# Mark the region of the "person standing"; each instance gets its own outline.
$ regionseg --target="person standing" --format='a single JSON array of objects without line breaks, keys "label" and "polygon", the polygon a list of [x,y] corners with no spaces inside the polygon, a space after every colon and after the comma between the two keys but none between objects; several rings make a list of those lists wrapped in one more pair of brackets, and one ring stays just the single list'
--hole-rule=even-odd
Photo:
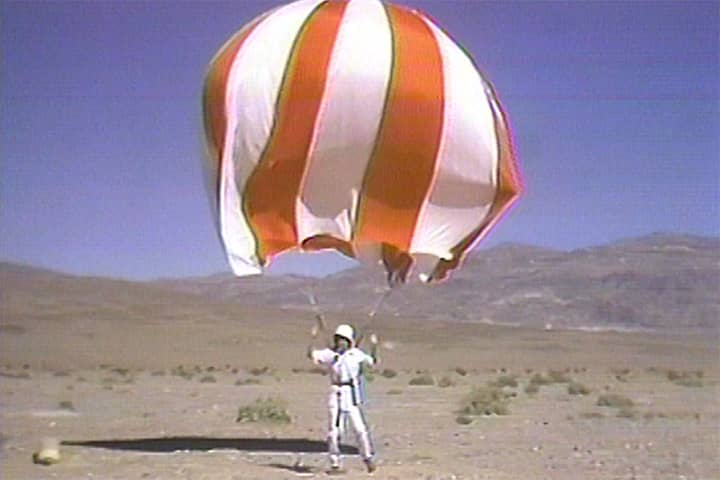
[{"label": "person standing", "polygon": [[[341,471],[340,445],[340,434],[343,417],[348,418],[357,436],[361,455],[369,473],[375,472],[376,468],[370,434],[362,409],[363,398],[361,394],[360,375],[364,366],[374,366],[377,362],[377,338],[374,334],[370,336],[371,350],[369,354],[356,347],[354,329],[349,325],[343,324],[338,326],[333,337],[332,347],[316,349],[312,344],[308,346],[307,355],[315,364],[325,366],[328,370],[331,383],[328,400],[328,434],[327,439],[331,473]],[[311,336],[316,339],[318,328],[314,327]]]}]

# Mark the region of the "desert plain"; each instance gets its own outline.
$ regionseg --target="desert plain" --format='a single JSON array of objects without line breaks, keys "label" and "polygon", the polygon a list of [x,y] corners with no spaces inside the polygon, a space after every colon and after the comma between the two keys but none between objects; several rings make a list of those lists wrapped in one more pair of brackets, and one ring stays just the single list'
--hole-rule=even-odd
[{"label": "desert plain", "polygon": [[[275,479],[326,476],[327,461],[324,452],[327,379],[304,357],[312,313],[224,306],[209,310],[180,302],[172,307],[174,320],[154,321],[152,311],[116,318],[87,318],[68,314],[2,323],[0,342],[0,413],[2,437],[2,478],[7,479]],[[718,338],[642,332],[609,332],[568,331],[379,317],[372,324],[381,341],[381,363],[368,379],[366,413],[371,425],[379,468],[372,477],[386,479],[720,479]],[[290,416],[290,422],[238,421],[239,408],[268,397]],[[60,440],[61,462],[47,466],[32,463],[32,456],[46,436]],[[345,478],[368,478],[359,457],[353,453],[354,437],[346,434]],[[471,391],[493,393],[503,408],[484,412],[482,398],[469,408]],[[328,328],[342,321],[362,323],[363,319],[328,314]]]}]

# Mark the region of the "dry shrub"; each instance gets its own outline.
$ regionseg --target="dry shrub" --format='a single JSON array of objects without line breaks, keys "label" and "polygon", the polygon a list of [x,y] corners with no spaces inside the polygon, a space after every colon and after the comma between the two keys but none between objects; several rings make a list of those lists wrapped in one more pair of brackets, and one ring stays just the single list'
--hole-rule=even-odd
[{"label": "dry shrub", "polygon": [[703,383],[702,379],[703,375],[703,371],[682,371],[668,370],[666,373],[666,377],[674,384],[687,387],[702,387]]},{"label": "dry shrub", "polygon": [[703,382],[700,378],[684,377],[674,382],[677,385],[688,387],[693,387],[698,388],[703,387]]},{"label": "dry shrub", "polygon": [[217,379],[212,375],[206,375],[202,377],[199,380],[200,383],[216,383],[217,381]]},{"label": "dry shrub", "polygon": [[260,380],[256,378],[247,378],[245,379],[238,379],[235,383],[236,386],[253,385],[257,385],[262,384]]},{"label": "dry shrub", "polygon": [[76,411],[76,410],[72,402],[73,401],[65,400],[61,400],[58,405],[59,409],[72,412]]},{"label": "dry shrub", "polygon": [[409,381],[409,385],[414,386],[431,386],[435,384],[434,378],[429,374],[425,373],[413,378]]},{"label": "dry shrub", "polygon": [[31,375],[27,372],[23,371],[23,372],[14,373],[10,372],[0,372],[0,377],[3,377],[15,379],[30,379]]},{"label": "dry shrub", "polygon": [[568,384],[567,390],[569,395],[587,395],[590,393],[590,389],[584,385],[578,382],[572,381]]},{"label": "dry shrub", "polygon": [[534,373],[530,380],[530,384],[538,387],[552,384],[552,382],[549,377],[547,377],[539,373]]},{"label": "dry shrub", "polygon": [[178,376],[186,380],[190,380],[194,377],[194,373],[187,370],[186,370],[184,366],[181,365],[176,367],[171,370],[171,375],[176,376]]},{"label": "dry shrub", "polygon": [[388,396],[389,395],[399,395],[403,393],[403,390],[399,389],[391,389],[386,392]]},{"label": "dry shrub", "polygon": [[267,423],[286,424],[291,422],[291,418],[286,409],[286,405],[283,400],[269,397],[257,399],[251,404],[240,407],[238,411],[236,422],[245,423],[253,423],[258,422]]},{"label": "dry shrub", "polygon": [[645,413],[644,412],[643,418],[646,420],[652,420],[656,418],[663,419],[668,418],[667,414],[663,412],[656,412],[650,411]]},{"label": "dry shrub", "polygon": [[455,420],[457,424],[463,425],[467,425],[471,424],[474,420],[474,417],[467,415],[458,415]]},{"label": "dry shrub", "polygon": [[499,388],[490,386],[484,387],[475,387],[462,401],[461,408],[458,413],[462,415],[486,416],[491,415],[506,415],[510,412],[507,407],[508,403],[508,396]]},{"label": "dry shrub", "polygon": [[454,371],[459,375],[461,376],[465,376],[468,374],[468,370],[462,367],[455,367]]},{"label": "dry shrub", "polygon": [[680,371],[672,369],[666,369],[658,367],[648,367],[645,372],[654,374],[658,374],[666,377],[671,382],[677,385],[689,387],[703,387],[703,382],[704,373],[702,370],[686,371]]},{"label": "dry shrub", "polygon": [[530,384],[538,387],[542,386],[549,385],[564,383],[569,383],[573,381],[568,375],[561,371],[557,370],[550,370],[545,376],[539,373],[535,373],[530,380]]},{"label": "dry shrub", "polygon": [[524,390],[526,394],[530,395],[534,395],[538,393],[539,391],[539,385],[531,382],[527,385],[526,386]]},{"label": "dry shrub", "polygon": [[550,370],[548,373],[548,377],[552,383],[568,383],[573,380],[565,373],[561,371],[557,370]]},{"label": "dry shrub", "polygon": [[442,388],[445,388],[450,387],[455,385],[455,383],[453,379],[449,376],[443,376],[438,382],[438,386]]},{"label": "dry shrub", "polygon": [[249,373],[254,376],[260,376],[266,374],[270,374],[271,370],[269,366],[264,366],[262,367],[254,367],[250,369],[249,368]]},{"label": "dry shrub", "polygon": [[617,413],[617,417],[622,418],[632,419],[636,418],[637,413],[631,408],[620,408]]},{"label": "dry shrub", "polygon": [[624,409],[631,409],[634,405],[633,400],[625,396],[618,394],[604,394],[599,396],[596,404],[599,406],[615,408]]},{"label": "dry shrub", "polygon": [[308,374],[318,374],[324,376],[328,374],[328,369],[323,367],[317,366],[312,366],[314,367],[306,368],[296,367],[292,368],[292,373],[297,374],[307,373]]},{"label": "dry shrub", "polygon": [[511,375],[503,375],[492,381],[488,383],[489,385],[497,388],[510,387],[514,388],[518,386],[518,383],[516,377]]},{"label": "dry shrub", "polygon": [[397,372],[395,370],[386,368],[382,370],[381,375],[382,376],[385,378],[393,378],[397,376]]}]

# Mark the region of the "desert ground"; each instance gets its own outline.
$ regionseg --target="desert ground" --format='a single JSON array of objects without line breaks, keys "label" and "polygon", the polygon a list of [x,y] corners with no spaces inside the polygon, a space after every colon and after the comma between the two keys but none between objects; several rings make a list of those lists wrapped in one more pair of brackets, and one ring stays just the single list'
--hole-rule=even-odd
[{"label": "desert ground", "polygon": [[[232,310],[205,315],[190,311],[153,321],[153,311],[124,318],[47,317],[0,323],[1,478],[6,479],[276,479],[326,476],[324,445],[328,380],[304,357],[313,315],[261,308],[236,314]],[[478,324],[430,322],[378,315],[371,327],[380,336],[382,361],[368,381],[366,413],[372,428],[379,468],[372,478],[389,479],[720,479],[719,356],[717,338],[621,332],[549,331]],[[291,422],[237,421],[240,408],[268,398],[289,415]],[[60,441],[61,462],[47,466],[35,464],[32,458],[46,436]],[[348,433],[344,478],[369,478],[358,456],[351,452],[356,440]],[[362,324],[366,319],[328,317],[329,329],[342,320]]]}]

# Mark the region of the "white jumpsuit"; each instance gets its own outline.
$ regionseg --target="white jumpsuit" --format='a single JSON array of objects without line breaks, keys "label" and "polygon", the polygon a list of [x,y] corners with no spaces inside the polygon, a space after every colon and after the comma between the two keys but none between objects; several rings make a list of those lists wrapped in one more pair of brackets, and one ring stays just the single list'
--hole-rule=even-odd
[{"label": "white jumpsuit", "polygon": [[362,413],[361,406],[362,401],[359,383],[360,368],[363,363],[374,365],[374,358],[357,348],[351,348],[340,354],[331,349],[312,350],[312,359],[317,364],[327,366],[330,374],[331,384],[328,401],[329,414],[328,423],[328,447],[331,464],[335,466],[339,465],[340,457],[339,442],[340,430],[342,422],[342,415],[346,415],[357,435],[361,454],[364,460],[372,459],[373,453],[368,428]]}]

